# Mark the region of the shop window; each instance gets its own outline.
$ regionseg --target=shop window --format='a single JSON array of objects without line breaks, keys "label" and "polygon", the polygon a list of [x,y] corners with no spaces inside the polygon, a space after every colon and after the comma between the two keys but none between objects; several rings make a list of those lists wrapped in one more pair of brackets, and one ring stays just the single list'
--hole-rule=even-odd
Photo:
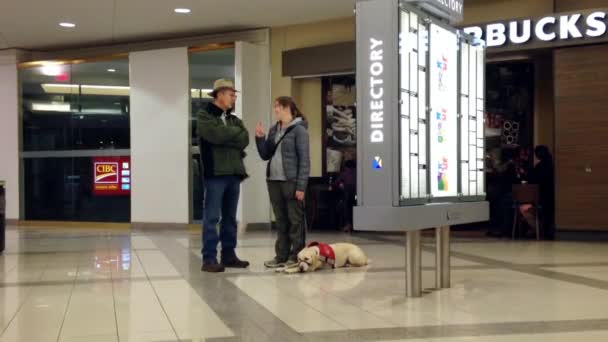
[{"label": "shop window", "polygon": [[22,132],[25,218],[29,220],[46,220],[128,222],[130,218],[130,196],[131,182],[130,165],[129,70],[127,58],[106,61],[82,63],[60,63],[48,62],[38,63],[33,67],[24,66],[20,71],[22,102]]},{"label": "shop window", "polygon": [[356,121],[357,117],[356,102],[356,80],[355,75],[346,75],[342,76],[328,76],[322,78],[323,110],[323,175],[329,175],[336,174],[340,172],[345,161],[349,160],[356,159],[356,129],[357,125]]}]

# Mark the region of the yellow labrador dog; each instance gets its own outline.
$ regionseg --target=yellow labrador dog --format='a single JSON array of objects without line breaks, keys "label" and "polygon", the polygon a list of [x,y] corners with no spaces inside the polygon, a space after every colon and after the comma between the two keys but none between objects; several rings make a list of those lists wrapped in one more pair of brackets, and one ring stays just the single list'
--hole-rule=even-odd
[{"label": "yellow labrador dog", "polygon": [[313,242],[298,253],[298,265],[294,267],[281,270],[279,270],[286,273],[313,272],[327,265],[333,268],[339,268],[349,266],[360,267],[368,265],[369,261],[368,258],[361,248],[351,243],[346,243],[326,244],[317,242]]}]

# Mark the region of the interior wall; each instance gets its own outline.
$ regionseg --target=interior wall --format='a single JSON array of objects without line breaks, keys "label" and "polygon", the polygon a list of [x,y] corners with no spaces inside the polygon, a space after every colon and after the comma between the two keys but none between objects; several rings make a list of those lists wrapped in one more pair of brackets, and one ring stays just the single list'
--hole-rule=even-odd
[{"label": "interior wall", "polygon": [[188,224],[190,220],[190,186],[189,181],[191,134],[190,121],[189,72],[188,49],[185,47],[179,48],[130,53],[131,149],[132,179],[131,209],[132,222],[143,223],[169,223]]},{"label": "interior wall", "polygon": [[19,193],[20,185],[20,159],[19,155],[20,147],[20,131],[19,84],[18,79],[17,58],[16,51],[9,50],[7,51],[0,51],[0,158],[0,179],[6,182],[5,188],[6,204],[6,219],[15,220],[20,219],[20,197]]},{"label": "interior wall", "polygon": [[555,0],[556,6],[556,12],[565,12],[578,10],[582,9],[603,8],[608,7],[608,2],[605,0]]},{"label": "interior wall", "polygon": [[270,97],[269,50],[268,44],[256,44],[245,42],[237,42],[235,52],[235,63],[236,87],[240,92],[236,106],[236,113],[241,116],[244,124],[249,131],[250,143],[246,150],[245,167],[250,177],[242,183],[238,215],[239,221],[245,224],[266,223],[270,222],[270,202],[268,196],[266,181],[266,163],[259,158],[255,141],[255,128],[257,123],[262,122],[267,128],[270,123],[272,110]]},{"label": "interior wall", "polygon": [[311,176],[317,177],[322,175],[322,140],[321,130],[322,126],[321,107],[321,79],[317,78],[292,80],[291,78],[282,76],[282,52],[293,49],[324,45],[355,40],[355,19],[353,15],[353,17],[307,24],[273,28],[271,32],[272,85],[272,98],[285,95],[294,97],[309,121],[309,130],[311,145]]},{"label": "interior wall", "polygon": [[608,66],[605,61],[608,54],[608,44],[556,50],[555,56],[556,145],[556,223],[558,228],[567,229],[608,230],[608,222],[605,216],[608,205],[608,169],[608,118],[605,114],[608,103],[606,92],[608,88]]},{"label": "interior wall", "polygon": [[309,124],[310,143],[311,165],[311,177],[322,177],[322,101],[321,97],[322,85],[321,78],[310,78],[294,80],[293,85],[293,96],[307,119]]},{"label": "interior wall", "polygon": [[[535,17],[544,15],[553,12],[554,8],[553,0],[466,0],[464,8],[464,22],[460,25],[465,26],[475,24],[508,19],[524,17]],[[574,1],[581,1],[579,0],[571,0]]]}]

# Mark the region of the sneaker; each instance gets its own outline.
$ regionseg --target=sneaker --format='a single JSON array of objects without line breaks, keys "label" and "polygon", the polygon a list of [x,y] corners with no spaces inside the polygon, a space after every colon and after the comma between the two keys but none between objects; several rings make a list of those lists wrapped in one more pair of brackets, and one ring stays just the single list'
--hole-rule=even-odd
[{"label": "sneaker", "polygon": [[284,262],[284,267],[287,268],[291,268],[295,267],[299,265],[298,261],[295,259],[290,258],[285,264]]},{"label": "sneaker", "polygon": [[225,267],[223,265],[216,262],[207,262],[209,263],[204,263],[201,269],[203,272],[216,273],[220,273],[225,271]]},{"label": "sneaker", "polygon": [[227,268],[245,268],[249,267],[250,263],[248,261],[240,260],[238,257],[234,256],[235,257],[227,258],[222,258],[222,264]]},{"label": "sneaker", "polygon": [[286,263],[281,261],[277,258],[276,257],[271,260],[264,262],[264,266],[268,268],[279,268],[284,267]]}]

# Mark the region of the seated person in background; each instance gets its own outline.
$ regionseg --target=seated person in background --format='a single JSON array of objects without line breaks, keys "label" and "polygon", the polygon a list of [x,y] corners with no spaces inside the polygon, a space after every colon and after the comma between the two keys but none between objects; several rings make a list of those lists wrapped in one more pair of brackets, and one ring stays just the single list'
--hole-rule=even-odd
[{"label": "seated person in background", "polygon": [[353,217],[353,208],[355,204],[356,194],[356,164],[355,160],[346,160],[338,177],[330,186],[330,191],[336,191],[340,192],[340,208],[342,212],[342,220],[340,221],[344,223],[343,231],[347,232],[352,231]]},{"label": "seated person in background", "polygon": [[[555,205],[554,178],[554,169],[553,158],[548,147],[543,145],[540,145],[535,148],[534,154],[535,160],[535,165],[528,175],[527,180],[528,184],[535,184],[539,186],[539,203],[542,211],[540,232],[544,239],[553,241],[555,233],[554,225]],[[532,205],[527,204],[520,206],[520,211],[531,228],[535,226],[537,211]]]}]

